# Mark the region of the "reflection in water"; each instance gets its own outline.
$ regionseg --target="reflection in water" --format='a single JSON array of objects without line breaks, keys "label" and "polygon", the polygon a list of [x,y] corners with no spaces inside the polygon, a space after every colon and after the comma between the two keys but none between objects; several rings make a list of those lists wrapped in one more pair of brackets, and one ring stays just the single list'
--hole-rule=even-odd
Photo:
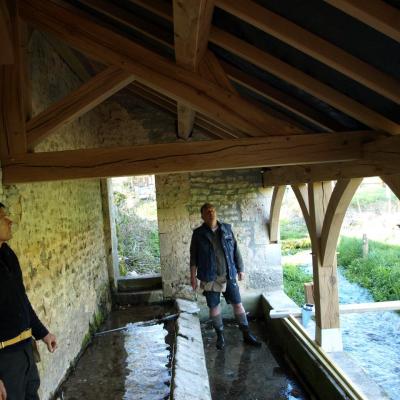
[{"label": "reflection in water", "polygon": [[80,359],[75,368],[58,392],[58,398],[69,400],[162,400],[169,397],[170,373],[171,349],[174,339],[175,321],[168,321],[165,325],[135,326],[131,322],[150,320],[161,317],[171,311],[161,306],[143,306],[113,311],[101,330],[105,331],[121,327],[127,326],[126,331],[116,331],[96,337]]},{"label": "reflection in water", "polygon": [[125,332],[124,348],[127,354],[126,363],[128,374],[125,379],[125,393],[123,399],[128,400],[134,399],[139,400],[169,399],[169,392],[170,370],[166,365],[171,351],[166,347],[165,340],[168,332],[160,325],[137,327],[130,325]]},{"label": "reflection in water", "polygon": [[[279,365],[266,344],[259,348],[255,348],[244,344],[240,332],[235,323],[229,322],[224,324],[226,347],[222,352],[215,349],[215,334],[213,328],[207,323],[202,323],[202,331],[206,357],[207,368],[209,375],[211,392],[214,399],[225,400],[303,400],[308,398],[291,374]],[[262,338],[265,328],[262,323],[252,323],[251,327],[258,337]]]},{"label": "reflection in water", "polygon": [[[368,374],[370,378],[380,385],[393,400],[399,399],[400,389],[400,381],[399,377],[400,373],[400,317],[398,313],[394,312],[371,312],[365,313],[344,314],[340,316],[343,338],[344,350],[353,356]],[[340,303],[365,303],[374,301],[370,293],[365,289],[356,284],[349,282],[343,275],[339,268],[338,272],[339,282],[339,299]]]}]

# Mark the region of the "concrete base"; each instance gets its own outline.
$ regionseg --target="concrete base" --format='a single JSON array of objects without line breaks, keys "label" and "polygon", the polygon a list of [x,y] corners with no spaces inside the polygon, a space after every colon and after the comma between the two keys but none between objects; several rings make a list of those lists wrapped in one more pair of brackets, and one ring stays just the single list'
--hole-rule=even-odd
[{"label": "concrete base", "polygon": [[343,351],[343,347],[342,336],[340,328],[330,329],[322,329],[317,326],[316,329],[316,338],[315,340],[318,345],[320,345],[325,352],[338,352]]},{"label": "concrete base", "polygon": [[121,306],[124,305],[142,305],[160,303],[164,301],[163,294],[163,290],[154,290],[150,291],[128,292],[117,293],[113,294],[113,304]]},{"label": "concrete base", "polygon": [[211,395],[204,351],[202,335],[198,316],[196,314],[199,309],[196,303],[185,300],[177,300],[176,303],[179,314],[177,321],[177,329],[176,348],[174,360],[174,371],[172,384],[173,400],[185,400],[189,399],[198,400],[211,400]]},{"label": "concrete base", "polygon": [[[349,398],[342,388],[325,367],[321,360],[317,357],[291,332],[285,319],[269,319],[269,311],[274,308],[278,309],[293,308],[297,307],[295,303],[282,291],[276,291],[278,292],[266,293],[262,296],[262,306],[267,321],[271,339],[286,354],[292,365],[305,383],[312,391],[316,397],[326,400],[341,400]],[[373,400],[388,400],[389,398],[379,386],[369,378],[359,365],[357,365],[347,353],[342,351],[338,352],[330,352],[328,356],[345,374],[352,383],[354,387],[358,388],[364,399]],[[304,330],[309,337],[313,340],[316,330],[315,322],[312,319]],[[335,341],[340,330],[328,330],[332,332],[322,332],[322,339],[327,341],[331,338]]]}]

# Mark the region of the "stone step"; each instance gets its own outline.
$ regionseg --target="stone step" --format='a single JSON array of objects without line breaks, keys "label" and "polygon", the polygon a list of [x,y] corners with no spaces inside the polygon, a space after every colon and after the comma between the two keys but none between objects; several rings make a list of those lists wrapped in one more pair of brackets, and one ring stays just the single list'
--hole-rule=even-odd
[{"label": "stone step", "polygon": [[118,292],[113,295],[113,303],[120,306],[125,305],[143,305],[150,304],[159,303],[163,302],[163,291],[160,289],[156,290],[148,290],[133,292]]},{"label": "stone step", "polygon": [[127,292],[138,292],[146,290],[155,290],[162,289],[162,280],[160,274],[156,274],[152,275],[148,275],[135,278],[118,278],[118,293]]}]

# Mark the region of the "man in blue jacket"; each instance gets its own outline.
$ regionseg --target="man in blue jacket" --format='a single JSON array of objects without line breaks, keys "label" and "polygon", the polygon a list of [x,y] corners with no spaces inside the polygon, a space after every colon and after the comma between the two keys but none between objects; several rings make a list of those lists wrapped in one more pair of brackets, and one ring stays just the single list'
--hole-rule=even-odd
[{"label": "man in blue jacket", "polygon": [[12,221],[7,214],[4,205],[0,202],[0,400],[40,400],[37,393],[40,383],[39,374],[34,360],[32,348],[32,338],[43,340],[50,352],[54,352],[57,346],[56,338],[44,326],[36,315],[26,294],[19,263],[15,254],[6,242],[11,239],[12,235],[11,229]]},{"label": "man in blue jacket", "polygon": [[193,231],[190,250],[191,283],[193,290],[197,290],[197,278],[201,282],[200,286],[204,291],[211,318],[217,334],[217,340],[216,345],[217,349],[223,349],[225,344],[223,333],[223,324],[220,306],[221,292],[228,304],[232,304],[233,311],[243,335],[244,342],[256,346],[262,345],[250,331],[244,307],[243,307],[237,280],[244,280],[244,268],[242,258],[230,225],[218,221],[215,207],[211,203],[206,203],[200,208],[201,216],[204,222],[201,226]]}]

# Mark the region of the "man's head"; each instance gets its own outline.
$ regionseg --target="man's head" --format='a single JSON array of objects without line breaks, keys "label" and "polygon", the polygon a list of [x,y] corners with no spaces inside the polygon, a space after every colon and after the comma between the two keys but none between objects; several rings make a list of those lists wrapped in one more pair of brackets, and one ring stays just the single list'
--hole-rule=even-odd
[{"label": "man's head", "polygon": [[204,222],[211,228],[215,227],[217,224],[217,214],[216,209],[213,205],[209,203],[204,203],[200,210],[201,212],[201,216]]},{"label": "man's head", "polygon": [[12,237],[12,232],[11,228],[12,224],[12,220],[10,218],[7,214],[4,204],[0,203],[0,246],[5,242],[11,239]]}]

